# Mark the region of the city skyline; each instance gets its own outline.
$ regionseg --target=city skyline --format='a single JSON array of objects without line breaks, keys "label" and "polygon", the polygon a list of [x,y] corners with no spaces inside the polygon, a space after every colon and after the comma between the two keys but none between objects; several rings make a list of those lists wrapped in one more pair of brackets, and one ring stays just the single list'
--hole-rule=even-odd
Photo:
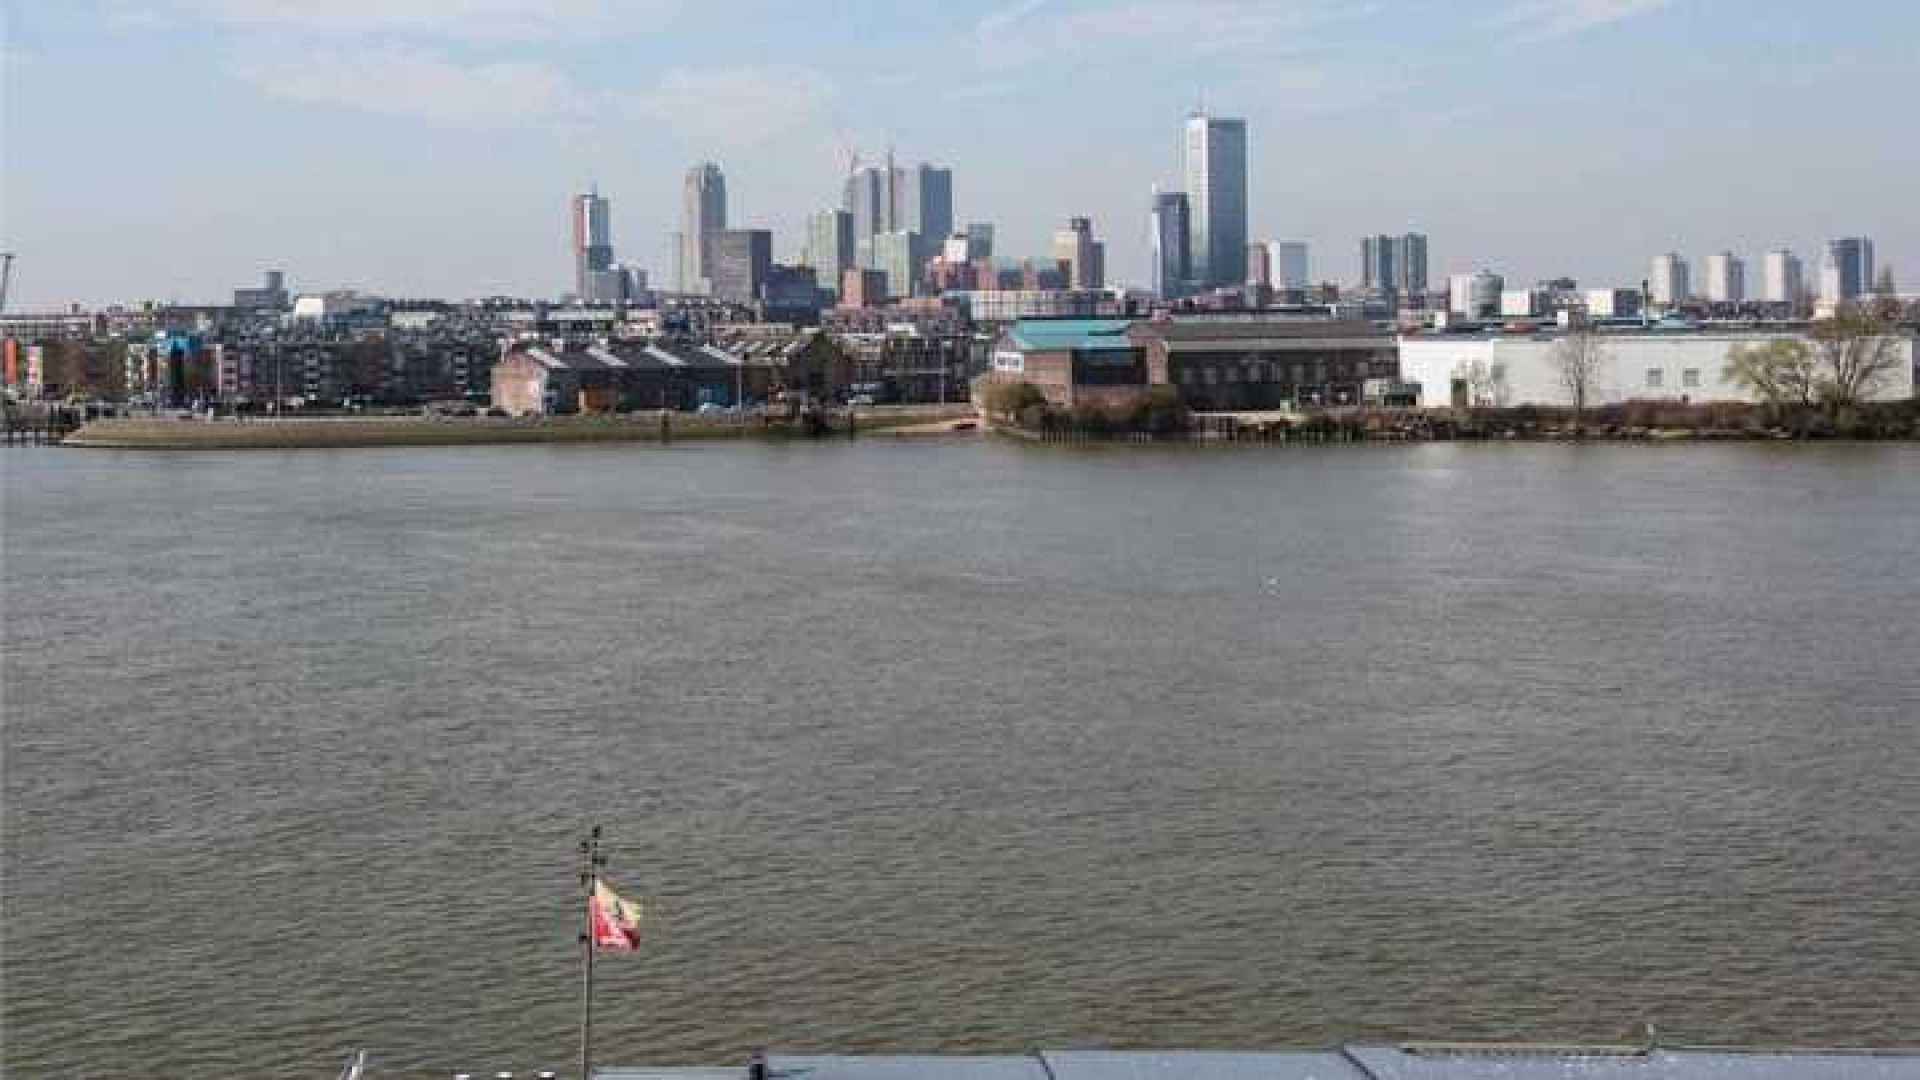
[{"label": "city skyline", "polygon": [[[1195,105],[1248,122],[1248,242],[1305,241],[1315,250],[1314,277],[1358,281],[1356,239],[1389,224],[1431,236],[1433,278],[1488,267],[1519,283],[1564,273],[1596,285],[1637,283],[1652,253],[1675,250],[1696,264],[1731,250],[1753,268],[1772,249],[1818,254],[1831,237],[1868,235],[1905,288],[1919,272],[1920,214],[1898,181],[1920,167],[1913,142],[1889,137],[1866,103],[1913,96],[1915,77],[1891,45],[1920,27],[1920,15],[1900,4],[1855,3],[1877,31],[1860,37],[1861,21],[1739,8],[1719,0],[1517,0],[1436,22],[1426,2],[1352,11],[1328,2],[1253,5],[1234,1],[979,4],[938,16],[856,11],[803,21],[753,5],[494,0],[312,6],[176,0],[145,7],[95,2],[4,15],[5,179],[0,245],[19,254],[10,308],[216,298],[274,265],[302,291],[347,286],[398,296],[553,295],[576,274],[556,223],[563,198],[594,184],[619,210],[618,256],[668,284],[685,169],[707,159],[725,170],[737,227],[773,230],[773,260],[790,262],[805,242],[807,216],[839,203],[849,146],[871,165],[896,144],[900,162],[934,161],[953,171],[953,220],[996,223],[1005,254],[1044,255],[1061,221],[1086,216],[1106,244],[1109,284],[1147,287],[1150,190],[1183,190],[1178,126]],[[1680,106],[1711,84],[1774,104],[1705,121]],[[659,52],[656,78],[634,87],[614,57],[644,31]],[[754,12],[752,41],[723,48],[702,40],[703,24]],[[1097,115],[1036,106],[1099,92]],[[1808,47],[1846,60],[1782,63],[1784,44]],[[153,74],[151,54],[178,51],[201,61]],[[1409,59],[1382,68],[1367,42],[1388,43]],[[909,42],[923,43],[941,63],[904,60]],[[1153,57],[1166,75],[1142,81],[1132,65]],[[1573,133],[1567,115],[1600,118]]]}]

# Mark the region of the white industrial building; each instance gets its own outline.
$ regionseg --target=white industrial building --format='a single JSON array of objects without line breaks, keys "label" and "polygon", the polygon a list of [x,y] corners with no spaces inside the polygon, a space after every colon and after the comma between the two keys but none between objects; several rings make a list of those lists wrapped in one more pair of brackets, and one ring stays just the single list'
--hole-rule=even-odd
[{"label": "white industrial building", "polygon": [[[1563,332],[1545,328],[1533,332],[1419,333],[1401,335],[1399,344],[1401,378],[1419,386],[1421,408],[1534,406],[1570,407],[1573,401],[1562,381],[1553,355]],[[1727,382],[1722,375],[1731,347],[1801,336],[1789,331],[1719,331],[1653,328],[1602,332],[1604,359],[1588,403],[1595,406],[1638,400],[1704,402],[1756,402],[1746,389]],[[1903,359],[1871,397],[1876,400],[1903,400],[1915,396],[1915,338],[1908,333],[1897,342]]]}]

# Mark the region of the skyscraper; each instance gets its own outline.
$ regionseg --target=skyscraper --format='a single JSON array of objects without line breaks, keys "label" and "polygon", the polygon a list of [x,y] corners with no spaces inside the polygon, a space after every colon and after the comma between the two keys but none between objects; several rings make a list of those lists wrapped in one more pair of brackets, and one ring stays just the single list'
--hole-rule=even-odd
[{"label": "skyscraper", "polygon": [[1188,118],[1185,130],[1185,176],[1190,218],[1190,253],[1196,279],[1205,286],[1239,286],[1246,278],[1248,174],[1245,120],[1212,116],[1198,110]]},{"label": "skyscraper", "polygon": [[890,160],[885,166],[860,168],[847,177],[843,195],[843,208],[851,215],[856,261],[863,266],[877,266],[873,238],[889,232],[912,232],[930,242],[939,243],[952,231],[953,217],[952,170],[923,163],[909,168],[897,167]]},{"label": "skyscraper", "polygon": [[807,258],[820,288],[838,292],[845,270],[856,265],[852,216],[848,211],[828,209],[812,214],[808,219]]},{"label": "skyscraper", "polygon": [[907,297],[915,294],[921,266],[924,262],[922,241],[918,233],[897,230],[878,234],[871,239],[871,269],[879,270],[885,275],[887,296],[896,298]]},{"label": "skyscraper", "polygon": [[1362,265],[1362,287],[1368,294],[1382,298],[1405,299],[1419,299],[1424,297],[1428,284],[1427,238],[1422,234],[1409,233],[1396,236],[1383,234],[1363,238],[1361,243]]},{"label": "skyscraper", "polygon": [[872,264],[872,238],[879,232],[892,231],[894,197],[893,192],[893,169],[868,166],[854,171],[846,180],[843,197],[843,207],[850,215],[857,264],[864,267]]},{"label": "skyscraper", "polygon": [[1385,297],[1397,290],[1398,269],[1396,264],[1394,237],[1383,235],[1363,237],[1361,243],[1361,258],[1362,262],[1361,285],[1366,294]]},{"label": "skyscraper", "polygon": [[909,168],[896,168],[893,188],[894,204],[891,231],[907,231],[931,238],[943,238],[951,232],[953,220],[952,170],[923,163]]},{"label": "skyscraper", "polygon": [[1833,302],[1852,300],[1868,293],[1874,286],[1874,249],[1871,239],[1864,237],[1844,237],[1829,241],[1822,269],[1821,299]]},{"label": "skyscraper", "polygon": [[771,232],[759,229],[722,229],[709,234],[706,259],[706,275],[709,282],[708,293],[718,298],[739,303],[749,303],[758,299],[770,273],[771,261]]},{"label": "skyscraper", "polygon": [[610,240],[610,205],[607,199],[598,195],[597,186],[587,193],[575,195],[571,201],[571,224],[575,279],[574,290],[576,297],[589,302],[604,298],[594,296],[595,273],[612,268],[613,256]]},{"label": "skyscraper", "polygon": [[1254,242],[1247,245],[1247,285],[1268,288],[1273,287],[1273,279],[1269,245],[1263,242]]},{"label": "skyscraper", "polygon": [[1404,299],[1423,303],[1429,282],[1427,238],[1424,234],[1407,233],[1395,239],[1396,261],[1399,276],[1396,283],[1400,296]]},{"label": "skyscraper", "polygon": [[1655,256],[1650,266],[1649,291],[1652,303],[1665,306],[1674,306],[1690,298],[1691,294],[1688,265],[1684,258],[1673,252]]},{"label": "skyscraper", "polygon": [[683,194],[683,215],[680,287],[682,292],[707,293],[712,291],[712,269],[714,237],[727,227],[727,200],[724,176],[717,164],[705,162],[691,168],[686,176]]},{"label": "skyscraper", "polygon": [[1053,253],[1056,260],[1067,264],[1069,287],[1075,289],[1090,290],[1104,288],[1104,244],[1095,240],[1090,219],[1082,216],[1069,219],[1068,228],[1055,232]]},{"label": "skyscraper", "polygon": [[1181,191],[1161,191],[1156,188],[1153,193],[1150,240],[1151,272],[1151,287],[1156,296],[1165,299],[1177,298],[1187,292],[1193,273],[1191,258],[1191,235],[1189,205],[1186,193]]},{"label": "skyscraper", "polygon": [[1729,251],[1708,255],[1705,264],[1704,294],[1707,301],[1728,303],[1744,301],[1745,297],[1745,263]]},{"label": "skyscraper", "polygon": [[1303,242],[1288,242],[1276,241],[1269,244],[1270,251],[1269,260],[1275,288],[1288,291],[1303,290],[1308,287],[1310,278],[1308,245]]},{"label": "skyscraper", "polygon": [[1792,303],[1798,300],[1803,289],[1803,262],[1788,249],[1767,252],[1763,257],[1762,276],[1762,300],[1775,303]]}]

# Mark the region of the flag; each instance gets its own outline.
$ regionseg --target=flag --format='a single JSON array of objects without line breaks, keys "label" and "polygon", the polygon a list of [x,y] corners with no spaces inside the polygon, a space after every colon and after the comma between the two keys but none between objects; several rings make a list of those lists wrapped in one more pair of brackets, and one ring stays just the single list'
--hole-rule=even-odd
[{"label": "flag", "polygon": [[594,893],[588,902],[593,944],[597,948],[624,951],[636,950],[640,942],[641,905],[618,894],[602,880],[596,879]]}]

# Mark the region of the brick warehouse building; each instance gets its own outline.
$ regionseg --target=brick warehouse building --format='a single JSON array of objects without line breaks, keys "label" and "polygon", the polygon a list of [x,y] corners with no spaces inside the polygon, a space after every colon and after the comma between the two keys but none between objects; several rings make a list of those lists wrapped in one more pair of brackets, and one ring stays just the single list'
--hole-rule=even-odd
[{"label": "brick warehouse building", "polygon": [[512,345],[492,369],[492,404],[514,415],[661,409],[686,410],[709,404],[725,405],[768,400],[782,392],[836,401],[849,384],[850,362],[845,352],[826,335],[810,331],[788,339],[745,342],[728,347],[654,342],[554,347],[533,343]]},{"label": "brick warehouse building", "polygon": [[1003,334],[995,350],[989,382],[1025,381],[1034,385],[1057,407],[1090,405],[1119,412],[1141,401],[1150,387],[1172,386],[1181,404],[1196,412],[1255,411],[1310,406],[1359,405],[1368,381],[1398,377],[1397,341],[1393,333],[1366,323],[1294,316],[1246,315],[1182,316],[1151,321],[1112,319],[1038,319],[1018,321]]}]

